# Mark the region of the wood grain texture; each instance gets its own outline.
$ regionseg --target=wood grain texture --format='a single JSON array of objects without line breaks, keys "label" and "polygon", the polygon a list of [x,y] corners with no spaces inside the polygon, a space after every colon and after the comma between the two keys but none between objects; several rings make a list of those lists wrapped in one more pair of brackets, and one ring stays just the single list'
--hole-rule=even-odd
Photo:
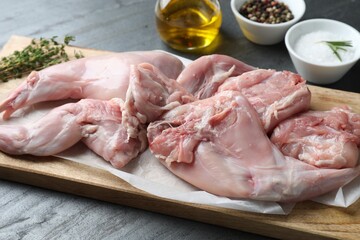
[{"label": "wood grain texture", "polygon": [[[15,157],[0,153],[0,178],[16,182],[24,183],[40,187],[128,206],[179,217],[198,221],[282,239],[334,239],[338,238],[345,239],[357,239],[360,234],[360,201],[345,209],[326,206],[308,201],[297,205],[289,216],[279,216],[249,213],[204,205],[186,203],[157,197],[137,189],[120,179],[105,171],[58,158],[52,157],[41,157],[25,156]],[[312,108],[324,110],[346,103],[359,113],[360,94],[328,89],[312,86]],[[31,41],[27,37],[13,36],[4,47],[2,55],[24,47]],[[104,52],[96,50],[81,49],[85,56],[103,54]],[[5,92],[4,88],[0,88],[0,93]],[[74,50],[70,48],[68,52],[72,54]]]}]

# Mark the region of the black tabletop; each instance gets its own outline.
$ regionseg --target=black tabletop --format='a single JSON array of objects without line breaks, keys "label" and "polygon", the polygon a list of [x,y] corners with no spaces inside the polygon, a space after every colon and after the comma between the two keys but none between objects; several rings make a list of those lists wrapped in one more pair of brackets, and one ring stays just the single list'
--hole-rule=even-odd
[{"label": "black tabletop", "polygon": [[[128,51],[162,49],[194,60],[204,54],[216,53],[229,55],[256,67],[295,71],[285,46],[284,42],[270,46],[262,46],[254,44],[245,39],[232,14],[229,0],[220,0],[222,9],[223,21],[220,34],[213,45],[201,53],[184,53],[171,49],[161,41],[156,31],[154,11],[155,0],[111,0],[107,1],[95,0],[62,1],[28,0],[19,1],[0,0],[0,47],[4,45],[11,35],[22,35],[32,37],[46,37],[72,35],[76,37],[74,45],[112,51]],[[0,180],[0,239],[191,239],[269,239],[252,234],[204,224],[121,206],[9,182]],[[306,12],[302,20],[314,18],[327,18],[342,21],[360,30],[360,0],[306,0]],[[324,87],[356,92],[360,93],[360,61],[342,79],[335,83]]]}]

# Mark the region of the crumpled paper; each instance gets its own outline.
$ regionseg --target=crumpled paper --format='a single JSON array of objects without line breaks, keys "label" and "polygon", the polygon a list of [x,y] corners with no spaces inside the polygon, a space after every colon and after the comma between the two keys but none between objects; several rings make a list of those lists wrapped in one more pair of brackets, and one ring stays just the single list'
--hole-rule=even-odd
[{"label": "crumpled paper", "polygon": [[[282,203],[251,200],[231,199],[214,195],[199,189],[187,183],[173,174],[154,157],[148,149],[137,158],[131,161],[124,169],[120,170],[116,169],[90,150],[80,142],[69,149],[56,155],[59,157],[105,170],[124,180],[133,186],[154,195],[165,198],[182,201],[189,203],[203,204],[220,207],[252,212],[270,214],[279,214],[284,215],[289,214],[295,205],[294,203]],[[345,207],[349,206],[360,198],[360,176],[341,188],[311,200],[331,206]],[[33,106],[16,111],[10,120],[5,122],[1,120],[0,124],[22,125],[31,122],[35,121],[47,113],[50,109],[68,102],[68,100],[64,101],[60,101],[40,103]],[[189,63],[189,60],[181,58],[185,64]]]}]

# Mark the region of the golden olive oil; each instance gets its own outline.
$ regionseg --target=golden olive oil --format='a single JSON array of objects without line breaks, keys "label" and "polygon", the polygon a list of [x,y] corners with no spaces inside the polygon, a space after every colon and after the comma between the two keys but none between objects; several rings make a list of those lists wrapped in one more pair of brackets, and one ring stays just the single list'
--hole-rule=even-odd
[{"label": "golden olive oil", "polygon": [[175,49],[182,50],[190,50],[202,48],[209,46],[217,36],[222,20],[220,7],[217,2],[209,0],[169,0],[166,6],[161,6],[162,2],[158,1],[155,11],[156,13],[156,17],[157,29],[162,40]]}]

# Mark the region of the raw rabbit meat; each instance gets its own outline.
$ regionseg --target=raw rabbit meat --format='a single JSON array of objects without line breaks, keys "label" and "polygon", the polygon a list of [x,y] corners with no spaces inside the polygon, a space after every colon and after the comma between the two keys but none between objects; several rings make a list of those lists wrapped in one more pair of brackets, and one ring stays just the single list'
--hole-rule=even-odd
[{"label": "raw rabbit meat", "polygon": [[158,68],[168,77],[174,79],[179,75],[183,68],[182,62],[177,58],[169,54],[158,51],[150,51],[146,52],[127,52],[84,58],[75,60],[52,66],[40,71],[33,71],[21,85],[6,99],[0,105],[0,112],[4,111],[3,118],[8,119],[14,111],[20,108],[40,102],[70,98],[75,99],[91,98],[95,99],[108,100],[115,98],[125,99],[129,81],[130,65],[135,65],[146,62],[151,64]]},{"label": "raw rabbit meat", "polygon": [[[195,98],[190,94],[178,83],[174,80],[169,78],[157,68],[150,64],[144,63],[136,66],[132,65],[131,67],[130,82],[126,97],[126,107],[124,113],[123,124],[127,126],[129,136],[136,134],[137,124],[146,124],[159,118],[164,112],[182,104],[194,101]],[[135,128],[130,127],[135,122]]]},{"label": "raw rabbit meat", "polygon": [[66,104],[52,110],[38,121],[23,126],[19,125],[0,125],[0,147],[1,151],[13,154],[30,154],[40,156],[54,155],[70,147],[82,139],[87,146],[99,155],[116,167],[122,167],[147,147],[146,128],[139,126],[139,133],[137,138],[132,138],[127,140],[127,130],[121,125],[122,115],[122,108],[124,104],[121,99],[113,99],[108,101],[89,99],[83,99],[76,103],[72,103]]},{"label": "raw rabbit meat", "polygon": [[305,200],[317,196],[344,185],[360,174],[359,168],[329,169],[320,169],[293,158],[283,156],[276,147],[272,144],[264,131],[257,113],[246,98],[238,91],[223,91],[212,97],[187,104],[177,107],[164,114],[161,120],[153,122],[148,126],[148,137],[150,149],[153,153],[168,169],[181,178],[199,188],[214,194],[229,197],[284,202]]},{"label": "raw rabbit meat", "polygon": [[76,103],[69,103],[54,109],[38,121],[24,126],[0,125],[0,150],[12,154],[29,154],[41,156],[54,155],[68,148],[81,140],[92,150],[117,168],[121,168],[147,148],[146,124],[158,117],[165,111],[192,100],[192,96],[186,92],[176,81],[168,78],[152,65],[148,64],[141,64],[130,68],[130,85],[125,102],[118,98],[109,100],[83,99]]},{"label": "raw rabbit meat", "polygon": [[309,111],[286,120],[281,123],[275,128],[270,140],[278,147],[285,156],[293,157],[320,168],[349,168],[354,167],[358,164],[360,141],[360,114],[353,113],[347,108],[334,108],[329,111]]},{"label": "raw rabbit meat", "polygon": [[[271,70],[256,69],[228,56],[215,55],[199,58],[182,71],[183,65],[176,57],[160,52],[133,52],[76,60],[31,73],[26,81],[0,105],[0,111],[5,111],[3,118],[7,119],[19,108],[39,102],[66,98],[83,99],[76,103],[69,103],[54,109],[37,122],[22,126],[0,125],[0,150],[12,154],[54,155],[64,150],[81,140],[92,150],[117,168],[121,168],[146,149],[148,140],[151,152],[173,173],[191,184],[211,193],[227,197],[286,202],[309,199],[345,185],[360,174],[360,168],[357,164],[360,131],[358,115],[350,113],[347,109],[336,109],[329,112],[309,112],[304,114],[303,125],[293,127],[293,119],[283,122],[275,130],[273,136],[274,145],[267,136],[277,124],[295,114],[308,109],[310,104],[310,93],[300,76],[286,71],[278,72]],[[340,141],[332,145],[335,158],[318,161],[317,156],[324,156],[324,149],[331,141]],[[304,160],[304,155],[315,156],[313,160]],[[297,146],[305,146],[305,151]]]},{"label": "raw rabbit meat", "polygon": [[255,69],[255,68],[240,61],[234,58],[224,55],[213,54],[213,55],[204,56],[197,59],[191,63],[187,66],[185,68],[178,77],[177,80],[183,87],[197,98],[202,99],[210,97],[216,92],[218,87],[228,78],[232,76],[236,76],[240,75],[245,72],[250,71]]},{"label": "raw rabbit meat", "polygon": [[311,94],[307,87],[304,79],[300,75],[287,71],[282,71],[278,72],[274,70],[257,69],[259,70],[249,71],[239,76],[227,78],[222,85],[218,87],[218,92],[229,90],[233,90],[240,91],[249,101],[258,113],[265,131],[268,133],[272,131],[274,127],[282,121],[295,114],[309,109],[310,106]]}]

